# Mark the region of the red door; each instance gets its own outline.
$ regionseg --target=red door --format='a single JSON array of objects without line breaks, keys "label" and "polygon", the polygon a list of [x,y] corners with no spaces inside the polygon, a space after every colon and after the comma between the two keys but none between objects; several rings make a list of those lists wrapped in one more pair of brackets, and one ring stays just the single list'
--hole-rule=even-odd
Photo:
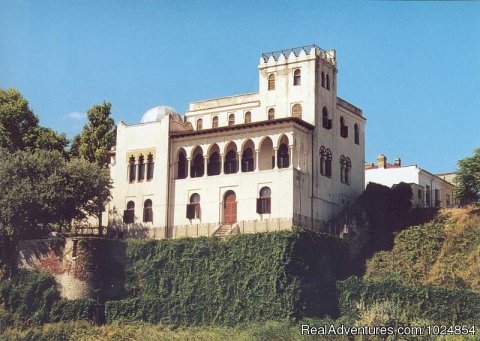
[{"label": "red door", "polygon": [[224,224],[232,224],[236,222],[237,218],[237,207],[236,196],[234,192],[233,191],[229,191],[225,194],[224,198],[223,211],[224,209],[223,215],[224,219],[223,220]]}]

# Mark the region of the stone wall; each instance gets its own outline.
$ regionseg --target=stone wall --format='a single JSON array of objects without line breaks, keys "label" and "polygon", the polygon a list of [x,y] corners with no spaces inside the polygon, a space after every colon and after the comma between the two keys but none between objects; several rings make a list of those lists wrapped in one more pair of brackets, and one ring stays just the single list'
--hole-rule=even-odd
[{"label": "stone wall", "polygon": [[29,240],[21,241],[19,245],[19,254],[17,258],[17,265],[19,268],[40,270],[45,271],[53,275],[60,288],[61,296],[67,299],[93,298],[95,283],[95,265],[88,249],[82,247],[81,238],[55,238],[36,240]]}]

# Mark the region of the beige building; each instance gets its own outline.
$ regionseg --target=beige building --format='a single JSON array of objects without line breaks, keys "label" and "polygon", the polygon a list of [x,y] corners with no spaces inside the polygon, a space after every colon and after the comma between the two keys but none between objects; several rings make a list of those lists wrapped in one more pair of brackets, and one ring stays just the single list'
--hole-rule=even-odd
[{"label": "beige building", "polygon": [[366,122],[361,110],[337,96],[337,64],[334,50],[325,51],[313,45],[305,47],[261,54],[259,66],[259,92],[193,102],[183,117],[170,107],[161,106],[150,109],[143,116],[139,124],[128,125],[121,121],[117,127],[117,143],[111,159],[111,173],[114,187],[112,192],[113,198],[109,205],[109,224],[112,229],[133,235],[167,238],[206,236],[214,234],[241,233],[287,229],[298,226],[320,229],[364,190],[364,127]]},{"label": "beige building", "polygon": [[431,173],[415,165],[402,165],[400,158],[395,159],[393,164],[387,162],[387,158],[383,153],[377,157],[377,164],[367,164],[365,167],[365,174],[366,186],[370,182],[381,184],[390,187],[401,182],[410,184],[412,191],[412,207],[418,208],[435,207],[451,207],[455,206],[454,197],[454,185],[437,175]]}]

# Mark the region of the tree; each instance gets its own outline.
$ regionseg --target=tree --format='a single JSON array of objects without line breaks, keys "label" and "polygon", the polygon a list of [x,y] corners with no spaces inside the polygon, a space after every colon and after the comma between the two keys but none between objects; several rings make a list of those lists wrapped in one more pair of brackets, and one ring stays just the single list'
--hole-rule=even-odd
[{"label": "tree", "polygon": [[11,151],[22,150],[32,150],[39,149],[64,151],[64,149],[68,143],[65,134],[59,134],[52,129],[40,126],[38,118],[29,107],[28,102],[17,90],[13,89],[4,90],[0,89],[0,148],[5,148]]},{"label": "tree", "polygon": [[21,238],[36,238],[53,229],[60,229],[69,228],[73,219],[81,220],[90,215],[96,215],[99,211],[98,202],[104,203],[110,196],[111,181],[107,170],[84,160],[76,159],[69,162],[65,160],[60,152],[37,150],[33,152],[27,151],[11,152],[0,147],[0,185],[2,189],[0,197],[0,233],[6,235],[15,241]]},{"label": "tree", "polygon": [[108,153],[115,144],[116,136],[116,129],[114,121],[111,117],[111,103],[104,102],[103,104],[94,106],[88,110],[87,115],[89,122],[84,127],[80,136],[79,150],[80,156],[91,162],[97,163],[98,165],[103,166],[108,163]]},{"label": "tree", "polygon": [[474,155],[461,160],[458,163],[457,178],[456,176],[457,185],[455,189],[455,195],[458,201],[459,200],[461,205],[467,205],[469,204],[480,205],[480,147],[474,151]]}]

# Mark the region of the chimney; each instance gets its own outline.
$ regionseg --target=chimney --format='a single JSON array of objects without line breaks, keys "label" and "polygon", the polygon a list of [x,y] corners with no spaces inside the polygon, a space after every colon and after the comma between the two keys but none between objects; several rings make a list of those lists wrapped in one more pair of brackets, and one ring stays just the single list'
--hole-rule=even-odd
[{"label": "chimney", "polygon": [[395,165],[397,166],[401,166],[401,159],[398,157],[397,157],[394,162]]},{"label": "chimney", "polygon": [[387,168],[387,159],[385,155],[384,154],[380,154],[377,158],[377,164],[378,168]]}]

